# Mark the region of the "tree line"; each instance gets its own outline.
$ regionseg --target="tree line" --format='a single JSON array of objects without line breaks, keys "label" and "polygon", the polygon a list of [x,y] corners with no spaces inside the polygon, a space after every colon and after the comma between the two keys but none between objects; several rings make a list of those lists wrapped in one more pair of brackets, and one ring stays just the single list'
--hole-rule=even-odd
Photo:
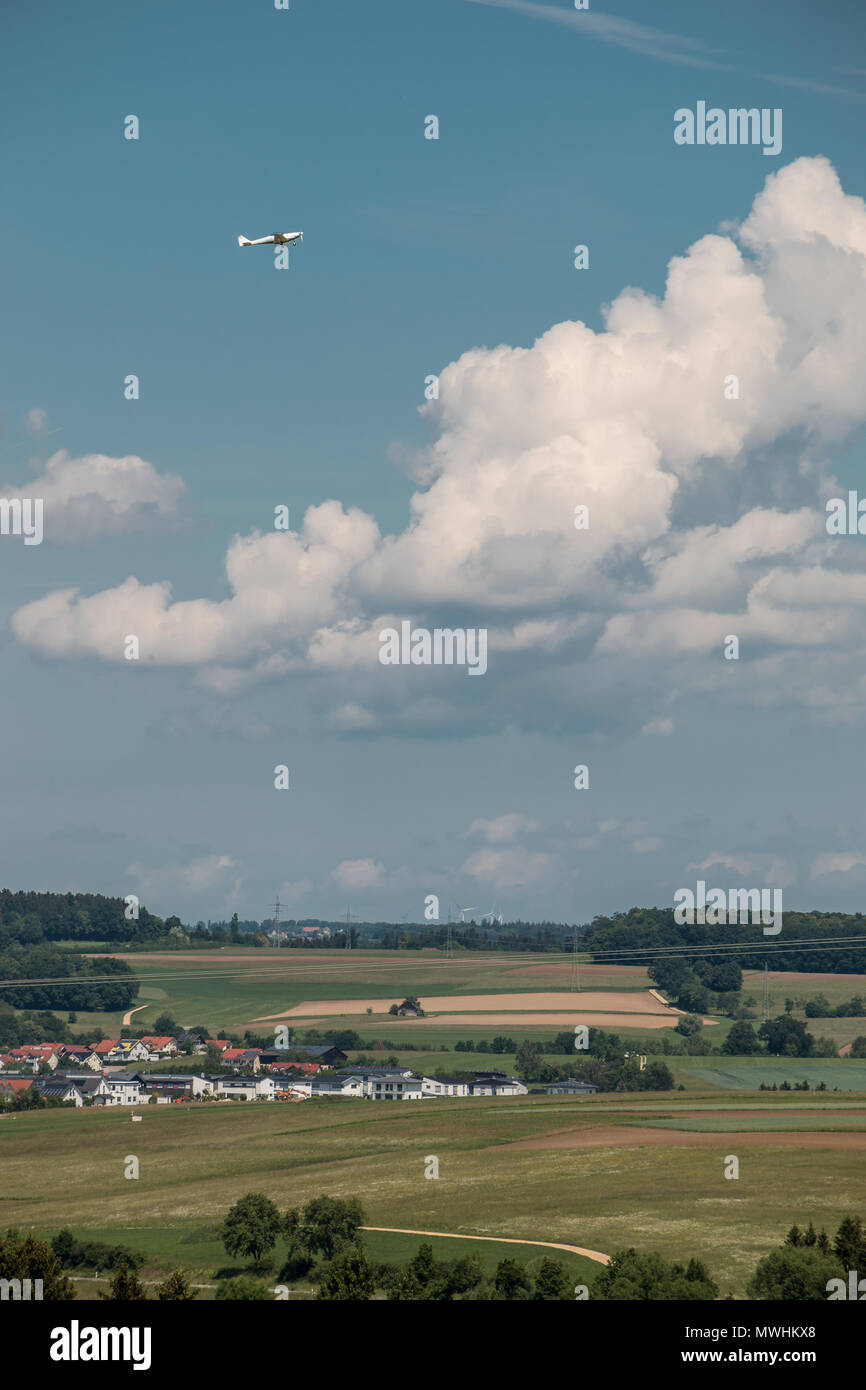
[{"label": "tree line", "polygon": [[[681,947],[683,955],[697,973],[698,956],[688,954],[696,948],[725,944],[724,962],[732,962],[741,968],[753,968],[763,957],[754,955],[754,946],[766,947],[774,971],[845,973],[866,973],[866,915],[812,911],[785,911],[783,935],[768,943],[757,924],[733,923],[719,926],[695,924],[679,925],[674,921],[673,908],[633,908],[626,912],[596,916],[581,937],[581,945],[597,960],[616,950],[617,964],[646,964],[645,952],[654,948]],[[846,937],[845,945],[822,944],[820,940],[809,946],[797,946],[798,941],[824,937]],[[752,947],[752,951],[736,950],[737,946]]]},{"label": "tree line", "polygon": [[[60,950],[48,944],[27,945],[8,940],[0,944],[0,1002],[15,1008],[33,1011],[59,1009],[108,1012],[129,1008],[138,994],[138,978],[126,962],[105,957],[96,959]],[[40,984],[22,983],[28,980],[58,980],[62,983]]]}]

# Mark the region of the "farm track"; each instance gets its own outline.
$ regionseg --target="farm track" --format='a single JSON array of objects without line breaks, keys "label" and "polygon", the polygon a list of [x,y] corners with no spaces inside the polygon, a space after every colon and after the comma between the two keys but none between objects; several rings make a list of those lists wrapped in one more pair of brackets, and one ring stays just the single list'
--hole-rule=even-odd
[{"label": "farm track", "polygon": [[422,1230],[413,1230],[402,1228],[386,1228],[375,1226],[364,1226],[359,1229],[379,1232],[478,1241],[487,1241],[500,1244],[527,1245],[566,1251],[583,1256],[605,1265],[610,1262],[610,1256],[604,1253],[569,1244],[549,1242],[548,1241],[472,1235],[460,1233]]}]

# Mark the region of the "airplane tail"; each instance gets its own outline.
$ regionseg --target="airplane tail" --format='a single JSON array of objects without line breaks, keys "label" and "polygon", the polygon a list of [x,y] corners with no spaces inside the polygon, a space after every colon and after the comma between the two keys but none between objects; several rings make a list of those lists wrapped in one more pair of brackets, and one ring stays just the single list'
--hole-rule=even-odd
[{"label": "airplane tail", "polygon": [[250,240],[241,235],[238,238],[238,243],[239,247],[248,246],[252,244]]}]

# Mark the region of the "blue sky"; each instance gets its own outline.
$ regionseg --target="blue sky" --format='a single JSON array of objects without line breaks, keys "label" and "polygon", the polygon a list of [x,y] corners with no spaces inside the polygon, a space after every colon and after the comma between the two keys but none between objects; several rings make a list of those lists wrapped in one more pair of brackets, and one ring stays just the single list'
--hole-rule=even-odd
[{"label": "blue sky", "polygon": [[[42,546],[0,536],[5,885],[140,894],[154,911],[260,917],[279,889],[292,914],[420,918],[426,894],[515,916],[579,919],[641,903],[665,903],[700,874],[722,884],[783,885],[787,906],[860,909],[866,872],[861,776],[863,661],[859,537],[829,549],[820,534],[829,480],[866,488],[854,318],[862,273],[860,213],[843,200],[864,196],[865,16],[859,4],[616,5],[616,11],[488,0],[295,0],[281,13],[266,1],[73,7],[9,2],[4,19],[5,190],[0,231],[7,266],[2,353],[2,496],[25,495],[55,456]],[[715,418],[676,433],[703,380],[686,381],[651,421],[653,388],[606,406],[605,310],[628,285],[662,297],[670,258],[747,217],[768,176],[796,169],[742,254],[763,275],[775,322],[788,325],[779,355],[750,307],[717,331],[754,348],[761,409],[733,445]],[[270,533],[274,506],[289,505],[293,529],[330,498],[342,506],[321,553],[340,573],[304,626],[269,551],[248,551],[268,577],[210,650],[197,657],[192,639],[229,596],[223,564],[233,538]],[[375,629],[382,615],[491,627],[489,673],[376,670]],[[558,500],[571,436],[583,440],[575,500],[615,476],[606,545],[588,571],[563,559],[530,449],[554,451]],[[109,596],[129,577],[212,606],[158,623],[145,662],[123,662],[100,623],[133,633],[146,619],[127,590],[104,612],[12,618],[59,589]],[[676,147],[672,113],[702,99],[710,106],[783,108],[783,153],[775,160],[756,147]],[[743,517],[773,543],[731,542],[746,578],[717,614],[719,638],[707,639],[712,596],[692,597],[703,568],[700,527],[729,530]],[[543,369],[576,413],[566,429],[526,357],[484,378],[498,345],[528,349],[554,325],[580,322],[592,332],[593,376],[573,333]],[[145,499],[73,497],[58,450],[71,460],[140,459]],[[717,262],[669,313],[664,335],[672,366],[702,360]],[[344,559],[373,517],[381,537],[406,534],[412,493],[426,494],[444,458],[445,495],[418,538]],[[675,603],[642,589],[647,550],[687,547]],[[239,252],[236,237],[302,227],[306,238],[279,273],[268,249]],[[740,663],[721,661],[721,638],[746,613]],[[471,549],[488,497],[501,547]],[[419,414],[429,373],[444,373],[442,412]],[[826,158],[845,195],[811,177],[802,163]],[[609,620],[645,613],[612,655]],[[614,524],[647,483],[646,523]],[[575,764],[590,765],[590,791],[573,790]],[[273,790],[275,764],[290,766],[290,791]],[[810,534],[788,519],[807,507],[818,520]],[[126,374],[140,375],[141,400],[124,400]],[[140,116],[140,140],[122,139],[126,114]],[[590,270],[573,269],[575,244],[590,246]],[[316,654],[323,629],[338,645],[324,663]],[[440,139],[423,139],[427,114],[439,116]],[[556,621],[555,639],[519,626]],[[675,502],[660,504],[665,479],[676,478]],[[763,584],[783,595],[764,613]],[[643,433],[624,441],[617,420]]]}]

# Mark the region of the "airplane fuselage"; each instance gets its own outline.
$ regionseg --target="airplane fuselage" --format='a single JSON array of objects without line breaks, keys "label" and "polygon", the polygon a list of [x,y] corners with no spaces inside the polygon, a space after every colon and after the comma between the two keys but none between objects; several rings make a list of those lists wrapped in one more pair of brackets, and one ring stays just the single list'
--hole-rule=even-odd
[{"label": "airplane fuselage", "polygon": [[238,237],[239,247],[271,244],[276,245],[283,245],[293,243],[302,240],[304,233],[300,232],[277,233],[260,238],[251,240],[244,237]]}]

